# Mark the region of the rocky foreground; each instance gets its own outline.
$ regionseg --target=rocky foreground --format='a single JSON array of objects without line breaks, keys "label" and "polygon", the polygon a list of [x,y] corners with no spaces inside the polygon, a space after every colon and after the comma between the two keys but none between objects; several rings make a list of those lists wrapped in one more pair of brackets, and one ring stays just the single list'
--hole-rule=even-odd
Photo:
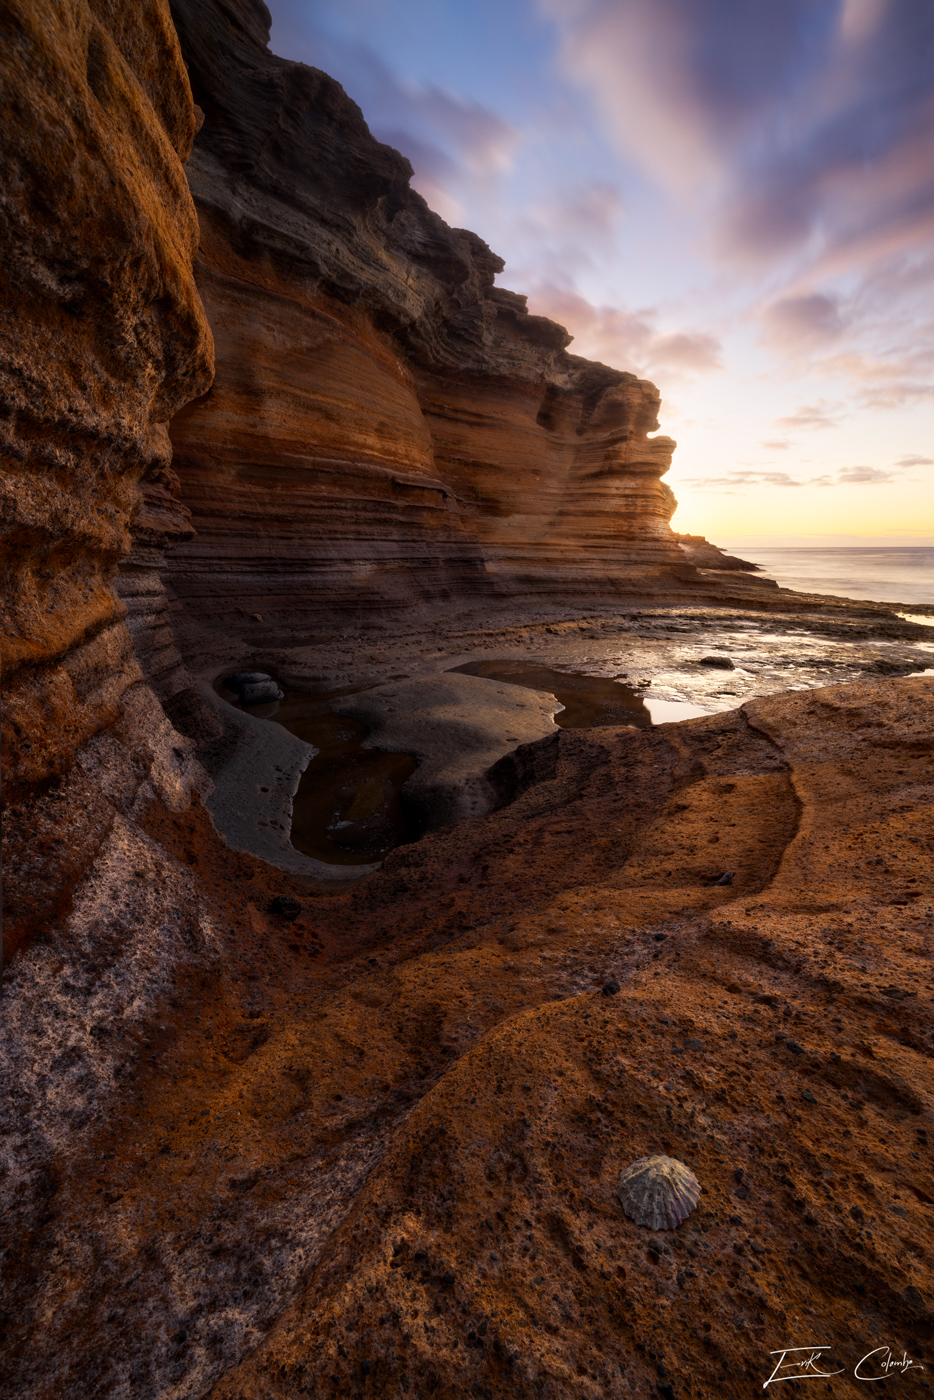
[{"label": "rocky foreground", "polygon": [[[23,953],[7,977],[4,1013],[17,1032],[9,1148],[4,1395],[419,1396],[741,1396],[760,1390],[783,1347],[828,1345],[834,1395],[863,1394],[853,1367],[878,1347],[923,1363],[932,1353],[932,856],[934,841],[931,681],[909,678],[859,683],[751,702],[738,711],[651,730],[566,731],[521,749],[497,769],[503,809],[396,851],[379,872],[344,893],[305,886],[223,846],[196,806],[171,818],[155,803],[60,935]],[[621,1168],[654,1152],[682,1159],[701,1182],[700,1205],[677,1232],[654,1232],[625,1218],[614,1193]],[[926,1395],[930,1370],[891,1373],[893,1394]],[[303,904],[294,923],[267,910],[282,892]],[[102,909],[115,936],[100,938]]]}]

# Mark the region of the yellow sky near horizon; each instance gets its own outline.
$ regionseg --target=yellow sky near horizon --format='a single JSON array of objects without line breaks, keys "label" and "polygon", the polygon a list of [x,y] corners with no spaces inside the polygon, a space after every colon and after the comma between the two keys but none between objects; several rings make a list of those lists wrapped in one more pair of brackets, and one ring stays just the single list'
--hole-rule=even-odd
[{"label": "yellow sky near horizon", "polygon": [[529,312],[554,319],[574,336],[570,352],[652,380],[662,394],[661,431],[680,443],[668,479],[680,503],[674,528],[713,539],[926,542],[934,536],[934,209],[931,199],[931,30],[924,4],[826,0],[768,6],[713,0],[480,0],[271,0],[274,50],[326,69],[359,101],[372,133],[410,158],[414,187],[453,227],[473,229],[506,262],[496,284],[527,295]]},{"label": "yellow sky near horizon", "polygon": [[[678,532],[700,534],[710,539],[755,539],[763,543],[802,542],[934,544],[934,410],[929,400],[892,410],[843,406],[841,401],[813,396],[814,384],[797,386],[744,377],[739,369],[729,375],[708,377],[703,383],[673,383],[671,400],[663,399],[659,430],[679,442],[667,479],[680,503],[671,524]],[[812,388],[811,401],[798,406],[794,388]]]}]

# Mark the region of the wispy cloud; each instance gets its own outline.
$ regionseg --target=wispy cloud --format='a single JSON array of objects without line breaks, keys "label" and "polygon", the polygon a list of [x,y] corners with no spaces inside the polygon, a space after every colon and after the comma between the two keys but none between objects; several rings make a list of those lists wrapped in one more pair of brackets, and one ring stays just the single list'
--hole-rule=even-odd
[{"label": "wispy cloud", "polygon": [[835,487],[853,485],[880,485],[889,483],[897,478],[897,470],[890,471],[861,465],[840,469],[835,472],[806,477],[796,477],[786,472],[742,469],[715,476],[706,476],[685,478],[685,483],[700,492],[716,492],[726,494],[740,494],[752,488],[770,487],[789,488],[818,487]]},{"label": "wispy cloud", "polygon": [[898,460],[897,466],[903,468],[909,468],[914,466],[929,465],[934,465],[934,459],[914,454],[910,454]]},{"label": "wispy cloud", "polygon": [[715,337],[706,332],[690,331],[663,332],[658,328],[659,312],[653,308],[632,311],[610,306],[596,306],[572,289],[542,283],[530,297],[530,309],[558,321],[575,336],[574,353],[631,369],[643,374],[656,375],[662,371],[682,375],[706,374],[721,368],[721,345]]},{"label": "wispy cloud", "polygon": [[934,346],[921,341],[912,346],[870,355],[859,351],[842,352],[829,357],[822,362],[821,369],[824,374],[850,380],[856,403],[865,408],[890,410],[934,399]]},{"label": "wispy cloud", "polygon": [[[624,156],[671,196],[676,220],[695,210],[710,236],[706,254],[753,290],[758,278],[768,289],[758,313],[764,344],[802,367],[853,380],[863,407],[898,408],[931,392],[932,367],[904,366],[905,352],[894,348],[905,312],[934,302],[934,272],[928,252],[934,240],[934,167],[930,137],[934,124],[934,7],[918,0],[791,0],[762,5],[727,0],[538,0],[559,29],[563,69],[589,95],[609,137]],[[860,376],[860,356],[892,362],[893,372],[882,387],[868,386]],[[912,326],[907,344],[932,343],[932,329]]]},{"label": "wispy cloud", "polygon": [[857,466],[839,471],[836,480],[840,483],[859,484],[880,484],[888,482],[894,479],[894,473],[867,466]]},{"label": "wispy cloud", "polygon": [[561,31],[564,66],[591,92],[615,141],[653,177],[678,190],[716,189],[724,241],[735,251],[768,255],[805,247],[817,235],[819,252],[874,247],[873,257],[920,240],[934,218],[934,189],[930,163],[932,10],[915,0],[785,0],[779,5],[736,4],[734,0],[539,0]]},{"label": "wispy cloud", "polygon": [[793,445],[791,441],[786,438],[781,440],[770,440],[762,442],[761,446],[767,450],[776,451],[784,451],[790,449]]},{"label": "wispy cloud", "polygon": [[797,430],[830,428],[836,426],[840,419],[841,404],[821,401],[815,404],[802,406],[793,413],[775,420],[778,426]]},{"label": "wispy cloud", "polygon": [[558,189],[542,189],[533,201],[527,201],[515,217],[514,228],[524,247],[530,285],[540,285],[544,296],[552,288],[566,288],[572,291],[581,274],[602,264],[612,263],[616,255],[618,227],[624,215],[623,197],[617,185],[601,180],[582,181],[569,179]]},{"label": "wispy cloud", "polygon": [[685,483],[702,492],[711,491],[737,495],[744,488],[767,486],[786,488],[798,488],[812,483],[795,478],[784,472],[737,470],[717,476],[685,477]]},{"label": "wispy cloud", "polygon": [[782,298],[768,306],[762,314],[763,337],[766,342],[795,352],[814,347],[821,347],[839,340],[846,327],[837,298],[817,293],[808,295]]}]

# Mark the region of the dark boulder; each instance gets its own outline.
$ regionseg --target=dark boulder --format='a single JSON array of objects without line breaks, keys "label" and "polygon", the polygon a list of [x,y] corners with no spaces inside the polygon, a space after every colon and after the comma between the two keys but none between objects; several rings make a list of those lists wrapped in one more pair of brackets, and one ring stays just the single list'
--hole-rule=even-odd
[{"label": "dark boulder", "polygon": [[701,658],[699,664],[706,667],[734,671],[735,666],[732,660],[728,656],[709,655]]}]

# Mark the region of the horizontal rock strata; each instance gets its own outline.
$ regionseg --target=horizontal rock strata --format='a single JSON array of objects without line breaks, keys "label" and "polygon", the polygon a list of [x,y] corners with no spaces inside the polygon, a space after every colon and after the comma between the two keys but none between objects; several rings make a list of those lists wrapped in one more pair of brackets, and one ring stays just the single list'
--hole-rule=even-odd
[{"label": "horizontal rock strata", "polygon": [[564,328],[528,312],[525,298],[493,285],[503,264],[474,233],[449,228],[408,185],[412,169],[402,156],[372,139],[359,110],[332,78],[268,52],[268,15],[258,0],[173,0],[173,10],[197,102],[205,115],[187,171],[202,225],[197,280],[215,337],[218,370],[210,392],[177,415],[171,427],[177,469],[197,533],[166,561],[178,632],[191,652],[208,624],[250,642],[273,636],[285,645],[337,620],[369,619],[431,599],[681,591],[701,582],[668,526],[675,499],[662,481],[674,443],[656,436],[659,391],[635,376],[569,355]]},{"label": "horizontal rock strata", "polygon": [[[138,787],[164,741],[159,729],[116,741],[115,771],[107,778],[103,734],[135,729],[131,716],[149,703],[140,695],[142,675],[113,585],[119,560],[129,549],[131,520],[140,505],[140,481],[159,486],[171,455],[165,420],[210,383],[212,342],[190,270],[198,228],[183,168],[194,131],[193,105],[168,7],[156,0],[117,11],[81,0],[68,6],[14,2],[6,7],[2,58],[4,103],[0,134],[3,175],[0,287],[5,313],[0,343],[0,436],[3,446],[3,725],[5,937],[8,950],[61,915],[127,796],[128,767]],[[183,767],[190,745],[177,736],[179,758]]]}]

